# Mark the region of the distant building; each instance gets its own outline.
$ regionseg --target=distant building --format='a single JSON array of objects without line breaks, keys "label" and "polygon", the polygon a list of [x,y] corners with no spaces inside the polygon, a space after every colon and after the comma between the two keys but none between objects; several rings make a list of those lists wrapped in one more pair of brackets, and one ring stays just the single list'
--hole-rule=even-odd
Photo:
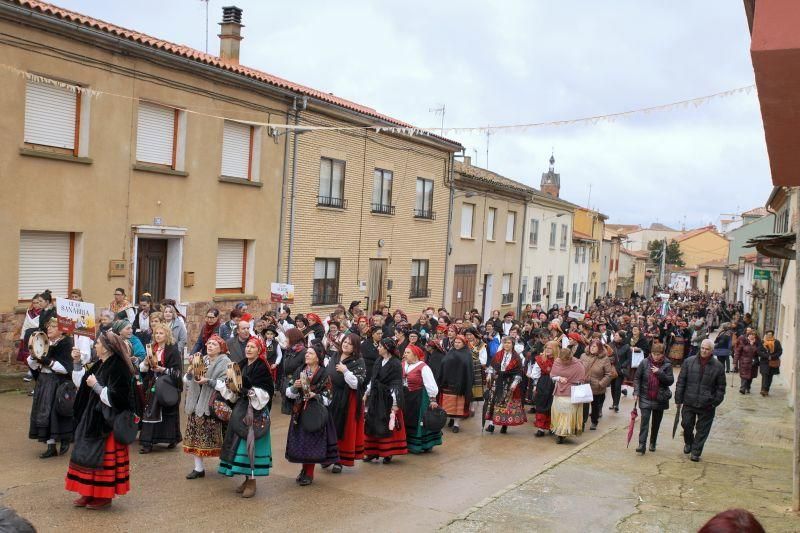
[{"label": "distant building", "polygon": [[622,245],[629,250],[636,251],[647,251],[649,242],[665,239],[669,241],[677,237],[681,232],[659,223],[652,223],[647,229],[637,225],[607,224],[608,227],[620,235],[624,235]]},{"label": "distant building", "polygon": [[722,235],[717,232],[715,226],[711,225],[680,233],[675,239],[679,245],[686,268],[694,269],[700,264],[705,262],[724,259],[727,260],[729,247],[729,241]]}]

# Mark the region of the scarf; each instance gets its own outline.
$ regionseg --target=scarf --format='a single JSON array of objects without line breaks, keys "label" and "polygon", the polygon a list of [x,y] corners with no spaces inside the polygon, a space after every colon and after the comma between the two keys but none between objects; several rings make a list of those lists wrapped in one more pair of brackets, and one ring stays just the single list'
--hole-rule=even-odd
[{"label": "scarf", "polygon": [[205,377],[209,380],[209,383],[201,385],[193,379],[189,380],[186,386],[187,393],[185,404],[185,413],[188,415],[193,414],[197,417],[205,416],[209,416],[209,403],[211,396],[214,391],[214,385],[218,379],[224,378],[228,364],[231,362],[225,354],[219,354],[214,361],[210,361],[210,358],[206,357],[205,361],[208,366]]},{"label": "scarf", "polygon": [[125,299],[118,304],[114,301],[110,302],[109,308],[115,315],[131,306],[132,305]]},{"label": "scarf", "polygon": [[774,353],[775,347],[775,340],[774,338],[770,340],[766,340],[766,339],[762,341],[763,346],[768,350],[770,354]]},{"label": "scarf", "polygon": [[220,320],[217,316],[217,320],[211,324],[205,323],[202,330],[201,335],[203,346],[208,340],[215,332],[220,325]]},{"label": "scarf", "polygon": [[648,368],[648,400],[656,400],[658,395],[659,386],[659,382],[658,375],[652,371],[653,368],[660,369],[660,365],[651,358],[648,358],[649,363]]},{"label": "scarf", "polygon": [[38,317],[41,314],[42,310],[40,309],[36,309],[32,308],[28,310],[28,314],[30,318],[34,318]]}]

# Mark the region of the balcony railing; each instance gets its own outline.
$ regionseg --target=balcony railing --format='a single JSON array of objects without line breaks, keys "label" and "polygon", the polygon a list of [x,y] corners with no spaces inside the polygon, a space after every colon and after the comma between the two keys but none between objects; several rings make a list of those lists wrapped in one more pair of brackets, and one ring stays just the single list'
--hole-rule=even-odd
[{"label": "balcony railing", "polygon": [[509,304],[513,302],[513,293],[505,293],[507,294],[502,294],[502,297],[501,304]]},{"label": "balcony railing", "polygon": [[342,294],[330,294],[326,293],[324,294],[312,293],[312,305],[334,305],[342,303]]},{"label": "balcony railing", "polygon": [[371,206],[371,212],[374,213],[388,215],[395,215],[395,206],[383,204],[377,204],[373,203]]},{"label": "balcony railing", "polygon": [[558,299],[564,298],[564,292],[563,290],[561,291],[557,291],[556,296],[557,300]]},{"label": "balcony railing", "polygon": [[328,207],[342,209],[346,209],[347,205],[347,200],[343,198],[320,196],[318,196],[318,201],[317,205],[323,207]]},{"label": "balcony railing", "polygon": [[414,209],[414,218],[420,218],[424,219],[435,220],[436,218],[436,213],[431,210],[418,209]]},{"label": "balcony railing", "polygon": [[532,294],[532,302],[540,302],[541,300],[541,292],[539,291],[533,291]]},{"label": "balcony railing", "polygon": [[426,288],[422,288],[418,289],[412,289],[409,294],[409,298],[411,299],[426,298],[430,298],[431,294],[431,290]]}]

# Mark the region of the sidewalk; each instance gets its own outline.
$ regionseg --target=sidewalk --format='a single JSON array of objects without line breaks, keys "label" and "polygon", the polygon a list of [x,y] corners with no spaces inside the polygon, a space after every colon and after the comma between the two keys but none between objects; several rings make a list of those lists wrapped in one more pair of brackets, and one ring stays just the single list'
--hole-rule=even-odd
[{"label": "sidewalk", "polygon": [[774,387],[769,398],[759,396],[760,379],[753,384],[754,395],[739,395],[737,375],[735,387],[728,387],[725,400],[718,411],[700,463],[693,463],[682,452],[683,441],[680,426],[673,441],[671,434],[675,411],[674,404],[666,411],[659,436],[658,450],[640,457],[635,452],[638,424],[630,448],[625,447],[627,429],[618,428],[585,445],[577,444],[534,476],[520,481],[484,501],[444,527],[445,531],[551,531],[694,532],[716,513],[732,507],[742,507],[754,513],[768,532],[800,531],[800,517],[790,511],[791,501],[793,414],[787,407],[784,387]]}]

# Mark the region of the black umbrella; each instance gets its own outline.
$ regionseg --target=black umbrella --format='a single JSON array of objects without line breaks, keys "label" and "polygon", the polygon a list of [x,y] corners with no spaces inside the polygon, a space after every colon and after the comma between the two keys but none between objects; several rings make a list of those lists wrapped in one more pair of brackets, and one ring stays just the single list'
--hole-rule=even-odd
[{"label": "black umbrella", "polygon": [[677,406],[677,408],[672,431],[672,438],[674,439],[677,429],[678,426],[680,421],[681,415],[682,406]]},{"label": "black umbrella", "polygon": [[487,416],[487,413],[493,412],[494,403],[493,399],[494,397],[493,390],[493,380],[491,376],[486,382],[486,385],[484,390],[481,427],[481,431],[483,432]]}]

